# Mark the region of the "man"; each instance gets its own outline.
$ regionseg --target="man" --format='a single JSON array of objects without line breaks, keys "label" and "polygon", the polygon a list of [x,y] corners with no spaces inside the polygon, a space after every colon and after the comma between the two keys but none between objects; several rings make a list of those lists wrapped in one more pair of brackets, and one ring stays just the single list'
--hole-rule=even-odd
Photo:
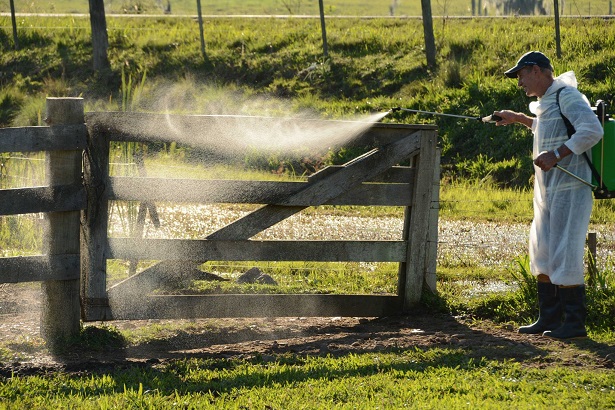
[{"label": "man", "polygon": [[[577,81],[572,70],[554,78],[554,71],[550,61],[542,52],[532,51],[523,55],[514,67],[505,72],[506,77],[517,78],[518,85],[530,97],[537,97],[537,101],[530,102],[529,109],[534,117],[507,110],[494,112],[503,119],[495,124],[501,126],[519,123],[531,129],[533,134],[533,153],[535,173],[534,184],[534,217],[531,227],[529,244],[530,268],[538,283],[539,317],[534,324],[520,327],[519,333],[540,334],[558,339],[567,339],[587,336],[585,325],[586,312],[584,276],[584,247],[593,201],[591,188],[561,171],[552,169],[557,164],[587,181],[591,181],[591,170],[582,154],[587,151],[600,140],[603,134],[602,126],[591,108],[587,99],[577,89]],[[571,122],[575,131],[569,138],[562,114]]]}]

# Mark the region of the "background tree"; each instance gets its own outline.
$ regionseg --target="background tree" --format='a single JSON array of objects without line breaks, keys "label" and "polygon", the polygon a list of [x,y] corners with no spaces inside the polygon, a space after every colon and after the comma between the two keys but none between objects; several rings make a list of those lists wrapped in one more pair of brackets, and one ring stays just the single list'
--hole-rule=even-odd
[{"label": "background tree", "polygon": [[13,35],[14,43],[14,47],[16,50],[19,49],[19,45],[17,31],[15,12],[14,0],[10,0],[11,19],[12,23]]},{"label": "background tree", "polygon": [[89,5],[90,19],[92,34],[93,62],[93,67],[96,72],[110,68],[107,52],[108,50],[108,37],[106,23],[106,19],[104,7],[104,0],[89,0]]},{"label": "background tree", "polygon": [[328,47],[326,35],[325,17],[324,12],[324,5],[323,0],[319,0],[319,7],[321,26],[321,32],[323,44],[323,52],[324,58],[328,58]]},{"label": "background tree", "polygon": [[436,65],[436,54],[435,39],[433,29],[433,25],[431,7],[431,0],[421,0],[424,34],[426,57],[427,61],[427,65],[433,69]]}]

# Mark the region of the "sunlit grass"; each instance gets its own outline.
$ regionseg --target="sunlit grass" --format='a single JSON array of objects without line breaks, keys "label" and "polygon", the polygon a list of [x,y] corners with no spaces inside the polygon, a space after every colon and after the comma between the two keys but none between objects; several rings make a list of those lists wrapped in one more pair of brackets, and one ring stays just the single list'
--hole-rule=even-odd
[{"label": "sunlit grass", "polygon": [[493,184],[467,181],[462,182],[442,183],[440,190],[439,214],[441,218],[462,219],[481,221],[519,222],[528,223],[533,218],[532,203],[532,190],[496,188]]},{"label": "sunlit grass", "polygon": [[613,372],[571,368],[557,368],[546,370],[524,367],[518,363],[506,363],[471,357],[463,348],[444,348],[430,349],[401,349],[397,351],[322,357],[275,356],[243,359],[185,359],[162,365],[109,371],[101,374],[56,374],[52,377],[38,375],[8,378],[0,384],[0,394],[15,407],[54,407],[91,409],[108,408],[212,408],[400,408],[419,404],[427,408],[455,408],[476,407],[499,410],[503,406],[521,409],[543,407],[545,403],[558,408],[589,406],[593,408],[610,408],[613,404],[613,387],[615,380]]},{"label": "sunlit grass", "polygon": [[[461,181],[451,182],[443,181],[440,188],[439,217],[446,219],[461,219],[475,221],[495,221],[503,223],[529,223],[533,218],[533,190],[529,188],[525,189],[513,188],[499,188],[488,182],[476,181]],[[615,222],[615,205],[613,200],[595,200],[591,218],[591,223],[602,224]]]},{"label": "sunlit grass", "polygon": [[[213,263],[206,263],[200,268],[211,273],[218,274],[229,282],[199,281],[194,283],[191,288],[200,293],[319,293],[352,294],[395,294],[397,290],[398,265],[393,263],[317,262],[244,262],[219,264]],[[257,267],[276,281],[278,285],[254,284],[240,284],[236,282],[237,278],[253,267]]]}]

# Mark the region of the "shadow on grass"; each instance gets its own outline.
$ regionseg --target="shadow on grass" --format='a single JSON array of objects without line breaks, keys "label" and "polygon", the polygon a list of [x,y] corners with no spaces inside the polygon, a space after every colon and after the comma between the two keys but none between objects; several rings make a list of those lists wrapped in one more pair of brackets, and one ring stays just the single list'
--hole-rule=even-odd
[{"label": "shadow on grass", "polygon": [[[412,316],[396,316],[381,318],[286,318],[184,321],[175,325],[164,324],[158,336],[148,337],[132,344],[122,340],[113,326],[95,327],[85,333],[83,344],[76,343],[55,354],[59,362],[79,364],[74,358],[79,357],[88,361],[113,362],[134,361],[159,363],[163,361],[192,358],[221,359],[257,359],[271,361],[283,355],[334,357],[341,357],[351,354],[361,354],[383,352],[403,352],[409,350],[447,349],[468,359],[509,360],[521,361],[529,357],[544,356],[546,352],[532,345],[524,338],[516,337],[516,333],[495,326],[488,332],[472,328],[448,314],[421,311]],[[453,366],[461,365],[456,361]]]},{"label": "shadow on grass", "polygon": [[[420,311],[411,316],[360,319],[320,318],[315,321],[305,317],[303,326],[292,325],[280,331],[280,326],[288,321],[282,318],[254,320],[252,326],[246,320],[235,326],[232,320],[225,321],[219,326],[199,327],[197,321],[187,330],[181,330],[168,337],[137,345],[102,349],[95,339],[118,342],[116,331],[111,327],[88,331],[83,337],[94,344],[68,347],[63,353],[57,356],[58,366],[51,369],[47,367],[12,369],[11,376],[0,367],[0,375],[7,377],[45,374],[52,372],[65,373],[72,377],[88,377],[105,374],[122,381],[119,392],[140,390],[140,383],[163,395],[194,392],[211,392],[216,395],[227,393],[240,386],[244,388],[254,388],[314,380],[369,376],[384,372],[422,372],[435,368],[470,370],[482,367],[494,362],[520,361],[537,356],[544,356],[547,352],[522,340],[515,340],[510,332],[499,330],[493,333],[474,329],[447,314]],[[185,376],[195,369],[228,370],[223,378],[214,378],[201,382],[186,382]],[[366,359],[361,357],[375,353],[399,355],[394,360]],[[331,362],[303,366],[316,357],[343,360],[332,367]],[[286,364],[272,373],[267,366],[257,366],[275,363]],[[276,330],[259,329],[257,324],[270,325],[274,322]],[[231,371],[240,366],[251,367],[249,372]]]},{"label": "shadow on grass", "polygon": [[[129,345],[113,325],[87,327],[82,334],[83,343],[70,345],[56,356],[58,366],[52,367],[23,365],[19,368],[0,367],[0,376],[9,377],[63,373],[73,378],[107,375],[122,382],[116,392],[137,391],[144,386],[163,395],[203,392],[215,395],[227,394],[240,386],[248,389],[315,380],[370,376],[385,372],[413,373],[445,368],[462,371],[515,362],[531,366],[550,362],[548,356],[554,344],[550,339],[517,334],[512,330],[484,322],[478,329],[448,314],[430,312],[423,308],[412,315],[377,318],[285,318],[222,320],[197,320],[169,329],[169,335]],[[566,343],[573,347],[604,356],[604,367],[611,365],[615,350],[612,346],[586,339]],[[187,381],[185,376],[201,370],[226,370],[223,376]],[[232,371],[243,366],[251,371]],[[271,372],[271,365],[284,364]],[[328,360],[341,359],[334,365]],[[316,364],[314,358],[325,358]]]}]

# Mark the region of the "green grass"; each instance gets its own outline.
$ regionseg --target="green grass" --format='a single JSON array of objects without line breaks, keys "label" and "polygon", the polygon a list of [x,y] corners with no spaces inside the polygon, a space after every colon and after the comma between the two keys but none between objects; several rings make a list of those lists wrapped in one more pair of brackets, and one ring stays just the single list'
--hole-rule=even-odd
[{"label": "green grass", "polygon": [[[108,18],[109,54],[112,71],[99,78],[91,71],[89,21],[84,17],[59,18],[25,17],[18,21],[21,51],[13,51],[9,17],[0,20],[0,65],[7,74],[0,79],[0,126],[43,125],[45,96],[84,96],[87,111],[124,110],[130,95],[130,109],[137,111],[170,111],[178,113],[193,113],[293,115],[309,113],[326,118],[342,118],[384,111],[396,106],[448,113],[482,116],[502,107],[527,112],[528,99],[503,73],[525,50],[538,48],[552,56],[557,73],[574,68],[578,76],[581,90],[593,101],[603,99],[612,107],[614,91],[612,67],[615,63],[615,36],[610,23],[602,20],[566,19],[562,22],[562,58],[556,58],[552,20],[539,18],[521,19],[447,20],[435,25],[438,67],[429,71],[425,65],[422,25],[419,20],[369,20],[337,19],[328,24],[329,59],[323,59],[318,20],[235,19],[221,17],[206,24],[206,59],[201,55],[197,23],[192,19]],[[500,186],[527,187],[532,173],[530,157],[531,135],[522,127],[501,127],[448,118],[416,115],[401,112],[388,115],[383,122],[432,123],[438,125],[445,175],[474,179],[490,178]]]},{"label": "green grass", "polygon": [[468,357],[463,350],[443,348],[424,351],[418,348],[392,352],[353,354],[339,358],[286,356],[245,360],[203,359],[182,360],[160,366],[107,371],[101,374],[13,377],[0,381],[0,396],[14,408],[78,408],[82,409],[139,408],[169,409],[174,408],[225,408],[311,409],[352,408],[370,409],[385,408],[475,408],[498,409],[502,407],[524,409],[549,407],[554,408],[608,408],[615,405],[615,374],[610,371],[593,371],[581,369],[528,369],[514,363],[501,363]]},{"label": "green grass", "polygon": [[278,285],[251,284],[247,285],[228,282],[197,281],[188,289],[197,293],[315,293],[356,294],[376,293],[381,294],[395,294],[397,289],[398,263],[349,263],[297,262],[243,262],[241,263],[206,263],[201,269],[213,273],[220,273],[223,278],[234,279],[253,266],[258,266],[263,272],[272,276],[276,281]]},{"label": "green grass", "polygon": [[528,223],[533,218],[532,201],[532,191],[528,189],[505,189],[499,188],[488,182],[476,181],[478,182],[460,181],[461,182],[443,183],[440,190],[440,217],[447,219],[460,219],[480,221],[484,220],[507,222]]},{"label": "green grass", "polygon": [[[435,26],[438,51],[438,69],[426,70],[422,46],[422,28],[418,20],[328,20],[329,60],[323,60],[318,20],[212,19],[206,22],[207,59],[200,55],[197,24],[193,19],[108,19],[112,72],[102,78],[91,72],[88,18],[18,18],[21,51],[13,51],[9,18],[0,17],[0,126],[43,125],[45,96],[84,96],[87,111],[114,110],[159,111],[170,107],[155,104],[168,95],[173,113],[269,114],[314,113],[325,118],[339,118],[401,106],[449,113],[481,115],[499,108],[526,110],[528,99],[502,74],[523,52],[536,47],[554,56],[553,25],[551,19],[469,20],[436,19]],[[51,373],[43,375],[4,374],[0,381],[0,408],[259,408],[521,408],[607,408],[615,406],[613,371],[552,367],[548,369],[473,356],[468,349],[435,347],[427,349],[412,348],[334,357],[264,356],[247,359],[196,359],[105,369],[86,374]],[[425,122],[438,124],[443,163],[440,216],[445,219],[529,223],[531,216],[529,133],[521,128],[486,125],[396,113],[384,121],[408,123]],[[425,304],[434,311],[515,324],[536,316],[534,295],[524,287],[528,282],[501,268],[439,266],[439,297],[426,295]],[[563,58],[553,60],[558,72],[574,68],[589,99],[603,98],[612,105],[614,89],[615,34],[609,20],[564,20],[562,26]],[[322,267],[311,264],[269,264],[288,291],[298,291],[298,282],[311,291],[390,292],[395,284],[395,270],[386,267],[371,276],[350,265],[331,266],[333,282],[318,283]],[[590,292],[590,335],[598,342],[613,345],[613,268],[607,263]],[[229,176],[225,169],[195,166],[188,148],[169,144],[145,160],[154,177],[174,162],[178,177]],[[120,348],[126,343],[149,343],[177,330],[154,325],[139,333],[85,328],[80,342],[88,349]],[[38,246],[40,221],[28,222],[17,236],[12,229],[25,221],[0,217],[0,248],[4,253],[30,252]],[[309,212],[367,216],[399,216],[398,208],[323,207]],[[612,224],[615,211],[611,201],[596,201],[592,222]],[[505,292],[475,292],[476,286],[495,281],[517,281],[518,289]],[[195,282],[189,291],[244,291],[236,286]],[[241,12],[249,7],[273,3],[228,1],[215,3],[223,9]],[[239,178],[262,178],[248,166],[230,175]],[[126,269],[124,261],[112,261],[111,273],[119,278]],[[173,3],[174,13],[195,6],[187,0]],[[117,147],[119,156],[129,161],[134,152],[127,147]],[[302,173],[266,174],[267,179],[298,177]],[[11,351],[0,350],[4,364],[16,360]],[[25,169],[24,162],[7,173],[16,177]],[[18,343],[20,350],[37,349],[30,343]],[[55,12],[70,3],[54,2]],[[418,7],[418,3],[401,2],[401,7]],[[253,291],[271,291],[264,286],[247,289]],[[222,271],[222,267],[209,264],[204,268]],[[213,8],[213,2],[203,1],[203,8]],[[327,7],[342,4],[324,0]],[[302,71],[315,63],[315,71]],[[592,3],[592,10],[601,8],[600,3]],[[69,7],[86,7],[75,1]],[[523,274],[521,265],[512,273]],[[121,8],[119,1],[109,8]]]}]

